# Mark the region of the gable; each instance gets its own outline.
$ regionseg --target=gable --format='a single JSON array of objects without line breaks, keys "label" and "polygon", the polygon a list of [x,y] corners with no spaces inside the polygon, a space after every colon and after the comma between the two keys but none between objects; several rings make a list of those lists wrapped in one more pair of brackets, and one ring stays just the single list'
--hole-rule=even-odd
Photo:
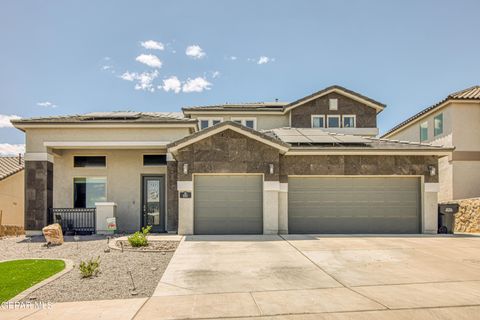
[{"label": "gable", "polygon": [[[331,115],[355,115],[357,128],[376,128],[377,124],[376,118],[377,116],[377,110],[369,106],[364,103],[346,96],[338,92],[331,92],[307,101],[290,110],[291,127],[304,128],[311,128],[311,115],[322,115],[326,116]],[[330,110],[329,105],[330,99],[337,99],[338,103],[338,110]]]},{"label": "gable", "polygon": [[[202,141],[218,135],[223,138],[222,133],[226,131],[234,132],[246,139],[246,138],[271,147],[275,149],[277,153],[279,152],[283,153],[287,152],[290,146],[285,143],[260,132],[243,126],[234,122],[226,121],[195,133],[172,143],[167,146],[169,152],[174,154],[186,147],[198,143],[203,143]],[[226,141],[229,139],[222,139]]]}]

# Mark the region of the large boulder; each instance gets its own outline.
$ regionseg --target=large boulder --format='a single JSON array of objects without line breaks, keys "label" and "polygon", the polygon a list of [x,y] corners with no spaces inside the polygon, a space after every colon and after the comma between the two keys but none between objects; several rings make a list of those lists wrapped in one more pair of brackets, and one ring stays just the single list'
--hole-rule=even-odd
[{"label": "large boulder", "polygon": [[43,228],[42,231],[45,238],[47,242],[53,245],[59,245],[63,244],[64,240],[61,226],[57,223],[51,225],[49,225]]}]

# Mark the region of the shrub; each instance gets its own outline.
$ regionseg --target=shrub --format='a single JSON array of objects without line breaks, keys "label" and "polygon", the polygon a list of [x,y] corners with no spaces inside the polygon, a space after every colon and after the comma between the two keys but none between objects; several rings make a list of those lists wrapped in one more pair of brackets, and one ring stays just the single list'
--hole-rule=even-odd
[{"label": "shrub", "polygon": [[89,278],[93,276],[97,276],[100,270],[99,271],[100,261],[100,257],[97,257],[97,259],[91,259],[88,261],[81,261],[79,268],[82,278]]},{"label": "shrub", "polygon": [[136,232],[132,235],[128,237],[129,244],[133,247],[138,247],[147,246],[148,244],[147,236],[148,236],[152,227],[153,226],[148,226],[143,228],[142,229],[142,230]]}]

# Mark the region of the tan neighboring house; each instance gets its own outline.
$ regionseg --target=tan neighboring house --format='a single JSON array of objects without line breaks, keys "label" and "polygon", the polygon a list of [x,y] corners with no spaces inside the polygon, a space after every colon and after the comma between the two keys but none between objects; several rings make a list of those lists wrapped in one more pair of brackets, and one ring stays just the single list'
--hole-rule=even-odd
[{"label": "tan neighboring house", "polygon": [[21,156],[15,157],[8,157],[2,156],[0,159],[0,197],[1,225],[5,225],[23,227],[24,225],[24,161]]},{"label": "tan neighboring house", "polygon": [[378,133],[377,116],[386,106],[382,103],[340,86],[331,86],[292,102],[278,102],[227,104],[183,108],[182,113],[138,112],[111,112],[80,115],[23,119],[11,122],[26,134],[25,172],[26,194],[25,222],[28,233],[37,233],[48,223],[59,221],[64,228],[77,232],[105,230],[105,217],[117,217],[117,231],[134,231],[145,225],[152,225],[155,232],[170,232],[182,234],[267,234],[290,233],[437,233],[438,158],[451,154],[451,149],[430,144],[392,141],[375,138]]},{"label": "tan neighboring house", "polygon": [[456,148],[451,156],[440,159],[439,164],[440,189],[439,194],[439,201],[446,201],[471,198],[480,196],[480,86],[475,86],[470,88],[450,94],[443,100],[421,111],[393,128],[383,135],[382,138],[439,144]]}]

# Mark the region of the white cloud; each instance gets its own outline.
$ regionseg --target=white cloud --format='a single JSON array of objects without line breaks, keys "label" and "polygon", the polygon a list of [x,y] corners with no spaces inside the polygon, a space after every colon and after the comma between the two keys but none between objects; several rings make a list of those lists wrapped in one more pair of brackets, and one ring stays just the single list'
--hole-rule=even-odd
[{"label": "white cloud", "polygon": [[186,93],[195,92],[202,92],[205,90],[210,90],[211,83],[206,80],[207,79],[200,77],[196,77],[198,78],[190,79],[190,78],[183,84],[182,91]]},{"label": "white cloud", "polygon": [[135,60],[138,62],[142,63],[153,68],[161,68],[162,64],[162,63],[158,57],[154,55],[148,54],[142,54],[138,56],[137,56]]},{"label": "white cloud", "polygon": [[146,40],[148,41],[141,42],[141,46],[145,48],[145,49],[156,50],[164,50],[165,48],[164,44],[160,42],[152,40]]},{"label": "white cloud", "polygon": [[212,71],[212,77],[213,79],[217,78],[222,74],[218,71],[214,71],[213,73]]},{"label": "white cloud", "polygon": [[4,115],[0,114],[0,128],[4,128],[13,127],[10,121],[11,120],[20,119],[20,117],[16,115]]},{"label": "white cloud", "polygon": [[202,48],[200,46],[196,45],[192,45],[187,47],[185,52],[187,56],[189,56],[195,59],[199,59],[204,57],[206,55]]},{"label": "white cloud", "polygon": [[235,56],[230,56],[229,59],[233,61],[237,60],[237,57]]},{"label": "white cloud", "polygon": [[37,105],[38,106],[46,108],[56,108],[57,106],[57,105],[49,101],[45,101],[43,102],[38,102]]},{"label": "white cloud", "polygon": [[172,76],[168,78],[163,80],[163,86],[159,86],[159,89],[162,89],[167,92],[172,91],[176,93],[179,93],[181,90],[182,85],[180,80],[175,76]]},{"label": "white cloud", "polygon": [[13,144],[3,143],[1,144],[0,145],[0,155],[4,156],[9,155],[17,155],[20,153],[25,153],[25,145],[23,144]]},{"label": "white cloud", "polygon": [[155,90],[155,86],[154,88],[153,82],[158,76],[159,74],[157,70],[150,72],[136,73],[127,71],[120,76],[121,79],[128,81],[136,81],[135,87],[135,90],[142,90],[152,92],[156,91]]},{"label": "white cloud", "polygon": [[106,56],[103,58],[105,61],[109,61],[112,59],[110,57]]},{"label": "white cloud", "polygon": [[258,59],[257,64],[261,65],[262,64],[266,64],[272,61],[272,59],[266,56],[262,56]]},{"label": "white cloud", "polygon": [[132,72],[132,73],[128,71],[127,71],[121,75],[120,78],[127,81],[132,81],[136,79],[136,75],[138,74]]},{"label": "white cloud", "polygon": [[107,65],[103,65],[105,66],[102,66],[102,70],[104,70],[104,71],[112,69],[112,66]]}]

